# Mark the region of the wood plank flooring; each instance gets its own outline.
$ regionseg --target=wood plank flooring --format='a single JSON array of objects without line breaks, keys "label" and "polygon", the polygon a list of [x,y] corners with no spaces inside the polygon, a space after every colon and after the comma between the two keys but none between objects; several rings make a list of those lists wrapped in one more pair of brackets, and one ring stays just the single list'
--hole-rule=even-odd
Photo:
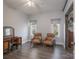
[{"label": "wood plank flooring", "polygon": [[62,46],[58,46],[50,47],[40,46],[30,47],[30,45],[31,44],[27,43],[25,44],[21,47],[19,47],[19,49],[13,51],[7,54],[4,54],[3,58],[6,59],[74,59],[74,57],[73,53],[70,52],[65,50],[64,49]]}]

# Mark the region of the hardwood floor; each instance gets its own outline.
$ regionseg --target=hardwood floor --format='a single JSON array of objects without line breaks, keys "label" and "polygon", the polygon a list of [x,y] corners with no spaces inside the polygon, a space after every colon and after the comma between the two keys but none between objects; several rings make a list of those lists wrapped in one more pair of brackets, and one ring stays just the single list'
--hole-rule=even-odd
[{"label": "hardwood floor", "polygon": [[49,47],[41,46],[30,47],[30,45],[31,44],[27,43],[25,44],[21,47],[19,47],[19,49],[13,51],[7,54],[4,54],[3,58],[4,56],[4,59],[74,59],[74,56],[71,52],[64,50],[62,46],[54,46],[53,48]]}]

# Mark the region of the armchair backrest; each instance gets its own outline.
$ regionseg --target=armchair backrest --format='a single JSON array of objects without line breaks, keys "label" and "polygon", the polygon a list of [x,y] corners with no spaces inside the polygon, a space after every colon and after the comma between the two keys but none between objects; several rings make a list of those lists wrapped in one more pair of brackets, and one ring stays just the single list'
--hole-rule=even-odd
[{"label": "armchair backrest", "polygon": [[52,38],[56,36],[52,33],[47,33],[47,37],[52,37]]},{"label": "armchair backrest", "polygon": [[47,35],[45,39],[46,40],[47,40],[51,41],[53,37],[54,39],[55,35],[52,33],[47,33]]},{"label": "armchair backrest", "polygon": [[35,33],[34,36],[42,36],[42,34],[40,33]]},{"label": "armchair backrest", "polygon": [[33,39],[42,39],[42,34],[40,33],[35,33]]}]

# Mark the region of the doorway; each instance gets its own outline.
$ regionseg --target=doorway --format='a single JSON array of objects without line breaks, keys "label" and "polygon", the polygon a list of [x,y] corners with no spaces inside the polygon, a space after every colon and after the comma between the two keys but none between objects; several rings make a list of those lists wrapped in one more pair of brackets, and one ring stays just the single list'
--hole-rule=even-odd
[{"label": "doorway", "polygon": [[73,9],[73,4],[72,4],[65,15],[65,36],[66,34],[65,38],[66,36],[65,41],[65,48],[69,50],[72,50],[73,52],[74,48],[74,30],[73,32],[74,28],[74,18],[73,14],[74,16]]}]

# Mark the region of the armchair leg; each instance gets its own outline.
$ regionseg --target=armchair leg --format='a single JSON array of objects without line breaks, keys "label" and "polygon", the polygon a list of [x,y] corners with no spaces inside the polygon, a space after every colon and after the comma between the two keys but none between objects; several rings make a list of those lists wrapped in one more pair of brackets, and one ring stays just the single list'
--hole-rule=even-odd
[{"label": "armchair leg", "polygon": [[30,42],[30,47],[33,47],[34,46],[32,42]]}]

